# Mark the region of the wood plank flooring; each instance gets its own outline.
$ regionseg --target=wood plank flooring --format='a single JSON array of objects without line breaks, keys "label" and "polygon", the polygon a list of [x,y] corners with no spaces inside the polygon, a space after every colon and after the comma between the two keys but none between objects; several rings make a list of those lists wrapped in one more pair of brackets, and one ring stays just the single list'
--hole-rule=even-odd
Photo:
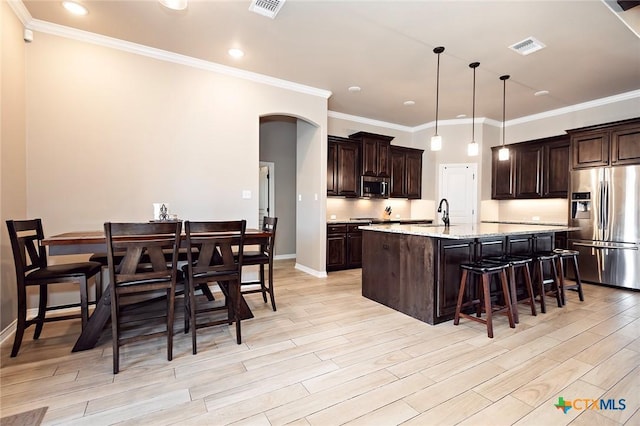
[{"label": "wood plank flooring", "polygon": [[[640,293],[584,284],[585,302],[579,302],[576,292],[569,292],[567,306],[558,309],[551,301],[547,313],[534,317],[520,304],[520,324],[511,330],[504,315],[494,319],[495,339],[487,339],[485,326],[466,320],[456,327],[452,322],[431,326],[361,297],[360,269],[330,273],[327,279],[318,279],[295,270],[292,261],[278,261],[275,268],[277,313],[257,294],[246,296],[256,318],[242,322],[243,344],[236,345],[233,325],[199,330],[197,355],[191,355],[190,335],[182,334],[182,318],[178,318],[173,361],[166,361],[165,338],[122,347],[120,374],[113,376],[110,334],[107,330],[95,349],[77,353],[70,352],[80,328],[79,320],[46,324],[40,341],[31,341],[32,329],[27,332],[18,358],[9,358],[12,338],[1,344],[0,393],[0,418],[48,406],[42,424],[89,425],[123,424],[184,425],[214,424],[255,425],[454,425],[543,425],[640,425]],[[554,406],[561,396],[564,400],[603,399],[625,400],[625,410],[570,409],[566,414]]]}]

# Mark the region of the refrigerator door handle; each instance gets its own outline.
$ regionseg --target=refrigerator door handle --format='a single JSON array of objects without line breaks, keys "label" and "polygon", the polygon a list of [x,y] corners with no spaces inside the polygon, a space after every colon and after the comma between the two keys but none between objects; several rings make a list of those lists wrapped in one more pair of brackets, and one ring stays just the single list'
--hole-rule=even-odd
[{"label": "refrigerator door handle", "polygon": [[640,250],[637,244],[621,245],[609,244],[605,244],[601,243],[595,244],[584,243],[574,242],[573,244],[574,246],[585,247],[595,249],[615,249],[632,250],[636,251]]}]

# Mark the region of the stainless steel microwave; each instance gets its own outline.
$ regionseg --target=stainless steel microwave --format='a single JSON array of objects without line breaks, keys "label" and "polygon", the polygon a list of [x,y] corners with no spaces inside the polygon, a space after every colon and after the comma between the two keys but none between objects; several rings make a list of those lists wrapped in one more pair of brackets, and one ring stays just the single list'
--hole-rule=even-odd
[{"label": "stainless steel microwave", "polygon": [[390,182],[389,178],[380,177],[362,176],[361,179],[361,187],[360,196],[370,198],[389,198],[389,194]]}]

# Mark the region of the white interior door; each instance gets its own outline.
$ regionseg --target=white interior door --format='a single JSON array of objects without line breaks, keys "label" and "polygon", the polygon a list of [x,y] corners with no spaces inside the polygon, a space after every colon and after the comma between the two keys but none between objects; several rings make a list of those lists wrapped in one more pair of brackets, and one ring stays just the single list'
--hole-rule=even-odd
[{"label": "white interior door", "polygon": [[275,191],[274,186],[274,163],[266,162],[260,162],[259,169],[259,204],[258,219],[259,227],[262,228],[264,216],[275,216],[275,208],[274,195]]},{"label": "white interior door", "polygon": [[[439,198],[437,202],[444,198],[448,199],[450,209],[449,213],[451,225],[470,223],[475,223],[477,220],[477,163],[468,163],[466,164],[441,164],[439,168]],[[441,215],[437,214],[438,222],[440,219]]]}]

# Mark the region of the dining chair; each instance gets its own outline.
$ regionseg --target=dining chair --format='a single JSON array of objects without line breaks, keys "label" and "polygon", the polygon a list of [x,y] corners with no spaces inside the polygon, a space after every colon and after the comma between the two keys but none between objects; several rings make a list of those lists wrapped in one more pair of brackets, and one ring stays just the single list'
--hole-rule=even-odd
[{"label": "dining chair", "polygon": [[[186,277],[185,302],[185,333],[191,329],[193,354],[197,354],[197,329],[218,325],[236,323],[236,343],[241,344],[241,329],[240,302],[242,298],[240,291],[241,276],[243,261],[243,251],[246,227],[246,220],[236,221],[185,221],[185,233],[187,245],[187,264],[181,267]],[[201,301],[196,297],[195,292],[196,288],[216,281],[226,298],[224,305]],[[226,316],[222,318],[211,314],[221,311],[226,311]],[[234,251],[241,253],[234,257]]]},{"label": "dining chair", "polygon": [[[252,265],[259,265],[259,280],[241,282],[242,294],[261,293],[265,304],[267,301],[267,293],[269,294],[273,311],[276,311],[276,307],[273,284],[273,262],[277,223],[277,217],[270,217],[264,216],[262,230],[270,233],[268,241],[260,245],[259,250],[244,251],[243,266]],[[268,265],[268,286],[265,280],[265,265]],[[254,286],[259,283],[260,288],[242,289],[243,287]]]},{"label": "dining chair", "polygon": [[[88,310],[88,282],[90,278],[97,277],[101,270],[101,264],[94,262],[82,262],[48,265],[46,248],[40,243],[44,237],[42,220],[40,218],[25,220],[6,220],[13,253],[17,287],[17,323],[11,357],[17,356],[23,337],[25,329],[34,324],[35,328],[33,339],[37,340],[40,336],[44,322],[81,318],[82,328],[86,326],[89,317]],[[80,303],[60,306],[48,306],[48,286],[55,283],[79,283],[80,293]],[[27,320],[27,289],[30,285],[39,287],[39,300],[37,316]],[[47,317],[46,312],[80,306],[80,314],[69,314]]]},{"label": "dining chair", "polygon": [[[107,244],[108,267],[110,283],[113,359],[113,374],[119,373],[119,357],[120,347],[129,343],[162,335],[167,335],[167,359],[171,362],[173,353],[173,334],[175,295],[177,282],[182,280],[182,275],[177,266],[182,222],[126,223],[115,223],[107,222],[104,226]],[[142,300],[166,297],[166,309],[160,312],[150,310],[143,303],[134,303]],[[172,253],[167,257],[166,252]]]}]

